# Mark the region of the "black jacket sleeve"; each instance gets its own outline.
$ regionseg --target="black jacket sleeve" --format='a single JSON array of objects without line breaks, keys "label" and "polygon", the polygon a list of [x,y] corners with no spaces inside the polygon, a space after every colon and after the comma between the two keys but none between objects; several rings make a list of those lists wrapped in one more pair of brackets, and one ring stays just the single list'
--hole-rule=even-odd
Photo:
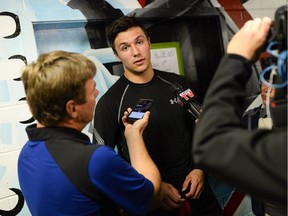
[{"label": "black jacket sleeve", "polygon": [[245,85],[252,72],[250,63],[245,59],[240,56],[234,55],[226,55],[222,60],[213,78],[204,100],[203,110],[196,126],[194,137],[194,158],[196,164],[245,192],[263,201],[274,203],[278,205],[287,205],[287,126],[283,128],[277,128],[270,130],[257,130],[249,131],[242,127],[241,120],[242,111],[241,106],[243,104],[245,95]]}]

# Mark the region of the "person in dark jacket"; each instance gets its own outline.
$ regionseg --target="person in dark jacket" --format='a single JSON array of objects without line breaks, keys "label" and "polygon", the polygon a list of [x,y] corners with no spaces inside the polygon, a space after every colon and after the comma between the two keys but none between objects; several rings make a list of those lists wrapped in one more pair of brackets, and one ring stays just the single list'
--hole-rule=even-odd
[{"label": "person in dark jacket", "polygon": [[[148,125],[143,136],[148,151],[159,170],[162,178],[160,197],[160,206],[158,209],[148,212],[148,216],[179,216],[186,212],[186,215],[203,216],[218,216],[222,215],[222,210],[208,182],[206,174],[201,170],[194,166],[193,159],[191,152],[191,144],[194,126],[194,119],[177,103],[177,99],[170,89],[172,84],[175,82],[179,83],[185,89],[190,88],[189,83],[187,78],[178,74],[157,70],[152,67],[151,56],[151,42],[146,30],[137,18],[133,16],[123,16],[114,22],[108,29],[108,40],[118,60],[122,62],[124,69],[124,73],[107,91],[100,99],[95,111],[94,127],[103,140],[105,144],[113,147],[117,146],[118,152],[125,160],[129,161],[129,152],[127,151],[126,138],[123,136],[124,128],[119,117],[119,113],[123,113],[128,107],[133,107],[141,99],[152,99],[153,103],[150,111],[151,114]],[[181,192],[186,190],[186,194],[181,194],[185,192]]]},{"label": "person in dark jacket", "polygon": [[[204,99],[203,110],[196,126],[193,145],[193,154],[196,164],[200,167],[261,201],[277,206],[279,215],[287,215],[287,123],[270,129],[261,129],[249,130],[244,128],[241,122],[242,112],[241,107],[243,103],[245,95],[245,86],[252,72],[251,65],[257,60],[259,52],[267,40],[268,33],[271,27],[271,18],[265,17],[262,19],[258,18],[249,21],[237,32],[229,43],[227,49],[227,53],[223,58],[215,74]],[[287,109],[282,113],[277,113],[287,119]],[[276,89],[276,93],[275,98],[277,98],[277,92],[283,91],[283,89]],[[281,98],[287,102],[287,93],[285,98]]]}]

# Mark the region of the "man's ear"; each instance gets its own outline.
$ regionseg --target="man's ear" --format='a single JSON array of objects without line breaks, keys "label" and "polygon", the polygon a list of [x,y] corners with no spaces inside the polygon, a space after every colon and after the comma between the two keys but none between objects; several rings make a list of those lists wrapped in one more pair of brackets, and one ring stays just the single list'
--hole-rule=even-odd
[{"label": "man's ear", "polygon": [[151,49],[151,44],[150,37],[147,37],[148,42]]},{"label": "man's ear", "polygon": [[114,52],[114,54],[116,58],[120,63],[121,61],[121,60],[118,55],[117,52]]},{"label": "man's ear", "polygon": [[79,115],[78,114],[76,107],[76,104],[74,100],[69,100],[66,104],[66,110],[67,114],[73,118],[75,118]]}]

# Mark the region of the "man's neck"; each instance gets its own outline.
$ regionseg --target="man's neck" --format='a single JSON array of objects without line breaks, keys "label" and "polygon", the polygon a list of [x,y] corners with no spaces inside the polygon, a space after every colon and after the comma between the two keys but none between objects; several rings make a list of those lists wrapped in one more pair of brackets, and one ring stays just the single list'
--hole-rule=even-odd
[{"label": "man's neck", "polygon": [[149,82],[153,79],[154,75],[154,71],[152,67],[147,70],[141,73],[134,73],[125,71],[124,74],[125,77],[130,81],[134,83],[140,84],[144,84]]},{"label": "man's neck", "polygon": [[55,125],[56,126],[61,127],[65,127],[75,129],[81,132],[84,128],[86,126],[82,127],[84,126],[76,121],[77,120],[72,119],[74,120],[70,119],[72,120],[64,121],[60,122]]}]

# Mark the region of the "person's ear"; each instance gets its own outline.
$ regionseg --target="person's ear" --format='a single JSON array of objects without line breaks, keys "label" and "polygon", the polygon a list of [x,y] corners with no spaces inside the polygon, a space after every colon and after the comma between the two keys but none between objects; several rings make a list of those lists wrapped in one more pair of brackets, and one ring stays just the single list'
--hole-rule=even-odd
[{"label": "person's ear", "polygon": [[69,100],[66,104],[66,110],[67,114],[73,118],[75,118],[79,115],[78,114],[75,101],[73,100]]},{"label": "person's ear", "polygon": [[148,43],[151,49],[151,44],[150,37],[147,37]]},{"label": "person's ear", "polygon": [[115,51],[114,54],[116,58],[119,62],[122,62],[117,53]]}]

